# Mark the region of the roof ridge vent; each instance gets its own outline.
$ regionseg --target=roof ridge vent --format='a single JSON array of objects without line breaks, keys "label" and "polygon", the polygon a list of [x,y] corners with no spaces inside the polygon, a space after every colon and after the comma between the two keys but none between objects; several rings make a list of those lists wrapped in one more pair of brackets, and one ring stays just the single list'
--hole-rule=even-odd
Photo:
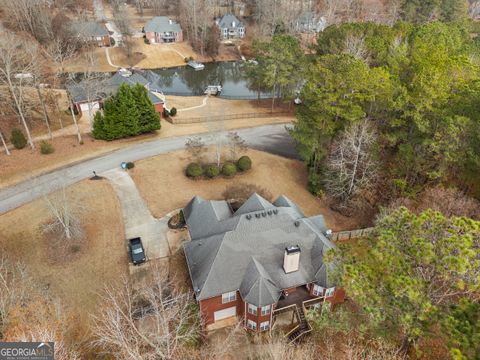
[{"label": "roof ridge vent", "polygon": [[256,213],[255,216],[256,218],[260,218],[261,216],[261,214],[260,213]]},{"label": "roof ridge vent", "polygon": [[271,211],[273,210],[268,210],[267,213],[270,217],[271,216],[273,212]]},{"label": "roof ridge vent", "polygon": [[294,223],[295,227],[299,227],[300,223],[297,219]]},{"label": "roof ridge vent", "polygon": [[252,216],[251,214],[247,214],[246,216],[247,220],[249,220],[253,217]]},{"label": "roof ridge vent", "polygon": [[278,209],[273,209],[273,212],[276,216],[278,213]]},{"label": "roof ridge vent", "polygon": [[267,213],[264,211],[261,213],[262,217],[266,217]]}]

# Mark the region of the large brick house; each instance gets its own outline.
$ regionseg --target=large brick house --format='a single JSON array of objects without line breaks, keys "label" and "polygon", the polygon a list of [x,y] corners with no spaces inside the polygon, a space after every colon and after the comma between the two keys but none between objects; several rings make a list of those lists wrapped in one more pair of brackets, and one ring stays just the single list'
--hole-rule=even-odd
[{"label": "large brick house", "polygon": [[72,24],[72,33],[80,39],[85,42],[92,43],[100,47],[106,47],[110,46],[110,36],[108,31],[105,25],[101,23],[97,22],[89,21],[91,22],[80,22]]},{"label": "large brick house", "polygon": [[153,18],[145,24],[144,29],[145,35],[148,40],[150,44],[161,43],[166,43],[179,42],[183,41],[183,31],[178,23],[164,16],[158,16]]},{"label": "large brick house", "polygon": [[343,301],[345,295],[343,289],[336,289],[329,279],[326,265],[323,260],[326,251],[334,246],[328,238],[329,232],[322,216],[305,217],[300,208],[285,196],[280,196],[273,204],[255,193],[234,213],[226,201],[206,201],[197,196],[192,199],[183,210],[191,240],[184,245],[186,259],[196,299],[199,303],[205,330],[219,327],[227,319],[240,319],[246,328],[255,331],[269,330],[274,325],[276,314],[286,309],[299,311],[303,314],[303,309],[328,301],[335,304]]}]

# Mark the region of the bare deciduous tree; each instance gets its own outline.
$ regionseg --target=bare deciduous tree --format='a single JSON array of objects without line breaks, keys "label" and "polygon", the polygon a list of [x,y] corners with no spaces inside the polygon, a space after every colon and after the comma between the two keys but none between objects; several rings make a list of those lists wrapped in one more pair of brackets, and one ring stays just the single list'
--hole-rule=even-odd
[{"label": "bare deciduous tree", "polygon": [[25,80],[31,79],[31,73],[34,68],[35,57],[37,53],[37,48],[35,44],[25,42],[10,32],[7,31],[0,34],[0,82],[4,84],[8,89],[15,108],[27,135],[28,142],[33,150],[35,148],[31,134],[27,123],[24,105],[23,88]]},{"label": "bare deciduous tree", "polygon": [[376,133],[366,118],[362,121],[347,128],[333,144],[326,161],[325,186],[327,193],[333,198],[340,201],[346,205],[352,197],[362,191],[366,191],[372,186],[377,175],[377,163],[374,158],[372,152],[373,146],[376,141]]},{"label": "bare deciduous tree", "polygon": [[195,161],[200,163],[202,162],[202,158],[207,149],[205,144],[201,137],[199,136],[193,136],[189,138],[188,138],[185,144],[186,149],[189,153],[195,160]]},{"label": "bare deciduous tree", "polygon": [[29,298],[32,281],[28,275],[23,264],[13,261],[2,254],[0,257],[0,334],[8,326],[10,310],[17,304],[25,302]]},{"label": "bare deciduous tree", "polygon": [[367,63],[369,56],[368,51],[365,46],[365,41],[364,37],[354,34],[348,34],[345,40],[344,48],[344,52],[351,55],[356,58],[362,60]]},{"label": "bare deciduous tree", "polygon": [[237,160],[238,158],[239,153],[244,151],[248,148],[247,147],[245,140],[236,132],[229,132],[227,135],[227,142],[230,154],[231,160]]},{"label": "bare deciduous tree", "polygon": [[269,190],[265,188],[258,185],[242,182],[236,182],[226,187],[222,195],[225,200],[230,201],[233,208],[238,209],[252,194],[256,193],[264,198],[269,201],[273,201],[273,196]]},{"label": "bare deciduous tree", "polygon": [[6,142],[2,133],[0,129],[0,139],[7,155],[11,155],[10,151],[9,150],[7,144],[6,146]]},{"label": "bare deciduous tree", "polygon": [[44,231],[57,235],[59,239],[64,239],[68,242],[81,239],[83,235],[83,229],[80,218],[81,216],[81,206],[73,201],[68,195],[64,185],[61,190],[53,194],[47,195],[44,197],[46,205],[53,219],[48,223],[44,225]]},{"label": "bare deciduous tree", "polygon": [[151,272],[151,277],[141,289],[135,290],[127,277],[123,278],[122,286],[116,289],[111,287],[106,289],[103,299],[103,306],[93,320],[92,332],[95,338],[93,345],[105,352],[114,354],[117,359],[166,359],[181,358],[182,345],[195,339],[199,333],[199,317],[192,309],[192,303],[190,295],[176,292],[167,280],[167,276],[162,270],[157,268]]}]

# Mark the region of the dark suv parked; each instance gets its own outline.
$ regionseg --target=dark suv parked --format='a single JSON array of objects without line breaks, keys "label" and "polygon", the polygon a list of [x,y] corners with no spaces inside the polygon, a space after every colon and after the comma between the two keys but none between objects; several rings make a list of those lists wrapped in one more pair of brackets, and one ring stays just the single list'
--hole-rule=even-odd
[{"label": "dark suv parked", "polygon": [[129,240],[128,241],[129,251],[131,260],[134,265],[138,265],[146,261],[146,257],[144,249],[141,240],[141,238],[134,238]]}]

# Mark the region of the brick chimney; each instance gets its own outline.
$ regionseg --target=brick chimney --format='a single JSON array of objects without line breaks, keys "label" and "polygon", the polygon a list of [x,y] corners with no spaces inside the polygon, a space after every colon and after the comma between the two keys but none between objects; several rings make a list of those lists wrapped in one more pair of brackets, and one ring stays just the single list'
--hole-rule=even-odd
[{"label": "brick chimney", "polygon": [[283,267],[286,274],[293,272],[298,271],[299,267],[300,253],[300,249],[298,245],[294,246],[290,246],[285,248],[284,258],[284,262]]}]

